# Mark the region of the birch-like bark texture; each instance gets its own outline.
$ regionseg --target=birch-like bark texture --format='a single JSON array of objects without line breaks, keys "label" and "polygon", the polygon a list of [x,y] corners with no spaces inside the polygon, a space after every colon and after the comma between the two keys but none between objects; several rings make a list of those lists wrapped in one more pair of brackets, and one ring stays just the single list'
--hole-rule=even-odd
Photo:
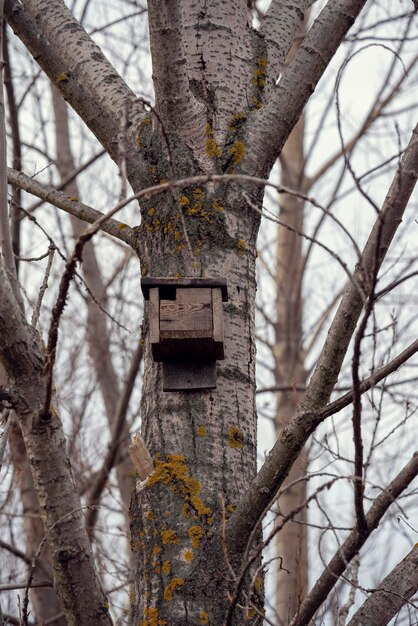
[{"label": "birch-like bark texture", "polygon": [[[15,185],[58,208],[83,221],[91,224],[103,216],[101,212],[79,201],[77,196],[69,196],[68,194],[43,184],[36,180],[29,177],[23,173],[9,168],[7,178],[9,183]],[[130,226],[110,217],[101,225],[101,230],[130,245],[135,249],[135,237]]]},{"label": "birch-like bark texture", "polygon": [[[29,465],[20,425],[16,422],[11,429],[11,457],[16,473],[24,516],[24,529],[27,555],[33,558],[44,537],[44,527],[42,521],[37,497]],[[5,116],[3,97],[3,81],[0,80],[0,108],[1,112],[0,131],[0,173],[1,180],[0,217],[1,253],[0,264],[4,264],[9,282],[18,305],[23,309],[23,305],[18,280],[18,267],[14,254],[14,250],[19,251],[19,225],[16,219],[20,209],[12,203],[11,210],[16,237],[13,243],[12,238],[12,230],[10,226],[8,201],[7,196],[6,139]],[[40,619],[48,619],[62,612],[55,590],[50,588],[31,590],[31,599],[36,617]],[[12,120],[12,130],[14,155],[14,164],[20,165],[20,145],[18,136],[17,111],[15,105],[13,87],[9,70],[9,83],[8,87],[9,103],[14,120]],[[40,554],[35,564],[34,573],[41,572],[44,577],[52,578],[52,568],[48,554],[43,550]],[[6,382],[3,368],[0,362],[0,386]],[[56,619],[56,626],[66,626],[66,619]],[[2,41],[0,48],[6,54],[8,59],[6,42]],[[0,32],[5,38],[6,32],[1,23]],[[3,74],[3,59],[0,71]],[[9,418],[14,419],[14,410]],[[1,19],[4,6],[1,6]],[[21,199],[19,194],[15,200]]]},{"label": "birch-like bark texture", "polygon": [[7,189],[6,136],[6,132],[5,109],[3,79],[4,71],[3,48],[3,3],[0,3],[0,70],[0,254],[1,252],[0,262],[4,263],[16,300],[23,306],[18,282],[11,234],[9,224],[9,209],[7,193]]},{"label": "birch-like bark texture", "polygon": [[260,32],[263,36],[267,44],[268,60],[265,91],[264,89],[264,95],[268,98],[273,91],[280,74],[283,69],[287,56],[294,42],[295,36],[299,29],[304,19],[304,14],[311,3],[310,0],[272,0],[260,26]]},{"label": "birch-like bark texture", "polygon": [[0,263],[0,333],[2,340],[0,347],[0,358],[5,370],[9,385],[16,396],[15,409],[18,415],[41,509],[49,547],[53,560],[55,583],[69,623],[73,626],[88,625],[107,626],[111,623],[108,612],[107,604],[96,575],[90,544],[85,530],[83,513],[73,480],[65,448],[65,441],[56,406],[46,415],[42,412],[46,393],[44,376],[45,358],[37,332],[28,325],[14,297],[4,268]]},{"label": "birch-like bark texture", "polygon": [[[112,158],[118,159],[118,134],[120,117],[126,106],[133,133],[143,114],[143,106],[106,58],[98,46],[93,42],[62,1],[56,0],[43,2],[31,1],[21,3],[16,0],[5,0],[5,16],[9,24],[29,50],[50,79],[57,87],[106,149]],[[143,161],[137,162],[139,155],[136,151],[129,154],[128,165],[134,171],[144,166]]]},{"label": "birch-like bark texture", "polygon": [[[218,580],[209,580],[209,572],[194,573],[196,563],[203,554],[203,545],[224,515],[228,518],[256,470],[255,362],[254,345],[255,243],[259,216],[246,209],[241,191],[224,185],[203,187],[197,185],[178,194],[171,193],[144,203],[142,230],[144,243],[141,249],[142,271],[150,276],[226,276],[230,300],[224,307],[224,332],[227,339],[225,360],[217,364],[217,389],[178,393],[162,393],[161,365],[151,363],[146,325],[145,367],[142,412],[144,441],[153,456],[156,469],[143,490],[134,494],[132,505],[132,544],[137,563],[134,620],[140,622],[153,616],[174,626],[203,623],[223,624],[228,604],[228,571],[223,556],[218,563],[221,574]],[[251,83],[263,53],[251,47],[244,2],[199,2],[183,3],[174,18],[160,1],[149,3],[150,23],[157,103],[161,119],[177,158],[173,165],[176,176],[218,172],[234,167],[242,158],[242,146],[238,134],[251,93],[257,91]],[[156,165],[154,174],[156,181],[173,176],[164,158],[165,146],[144,127],[140,147]],[[254,612],[251,602],[261,609],[262,601],[258,591],[244,598],[233,623],[244,623]],[[177,80],[180,86],[178,93],[171,92]],[[208,582],[204,590],[200,584],[204,579]],[[161,40],[167,27],[167,39]]]},{"label": "birch-like bark texture", "polygon": [[[13,155],[13,168],[17,170],[21,170],[22,158],[22,149],[19,124],[19,112],[17,107],[13,77],[11,69],[8,41],[7,27],[6,22],[3,22],[3,54],[5,66],[4,69],[4,85],[7,96],[7,101],[9,113],[9,118],[11,134],[11,140]],[[18,187],[14,187],[11,202],[11,233],[13,246],[13,250],[16,256],[20,254],[20,224],[22,215],[20,210],[21,200],[21,189]],[[18,273],[19,261],[15,259],[16,268]]]},{"label": "birch-like bark texture", "polygon": [[221,148],[230,127],[242,121],[248,101],[256,98],[257,86],[251,86],[252,81],[256,81],[257,65],[254,58],[257,50],[259,59],[264,58],[265,46],[261,38],[247,27],[246,0],[214,0],[209,3],[203,0],[176,3],[174,12],[172,4],[153,0],[148,3],[154,84],[156,95],[156,104],[165,126],[176,135],[185,143],[204,169],[209,172],[221,156]]},{"label": "birch-like bark texture", "polygon": [[253,173],[262,175],[271,168],[275,160],[279,155],[286,140],[300,116],[304,107],[344,37],[365,4],[365,0],[330,0],[315,21],[302,43],[298,52],[283,74],[277,87],[266,105],[254,116],[247,137],[248,148],[247,157],[242,164],[242,168]]},{"label": "birch-like bark texture", "polygon": [[[20,497],[24,516],[24,523],[26,554],[32,560],[45,536],[45,531],[41,513],[22,434],[19,424],[15,424],[12,430],[10,439],[11,455],[12,462],[16,472],[20,491]],[[52,588],[39,588],[30,590],[30,598],[37,621],[47,620],[61,613],[62,609],[57,596],[56,589]],[[53,579],[53,571],[51,559],[46,546],[35,563],[34,576]],[[67,622],[64,617],[54,620],[54,626],[66,626]]]},{"label": "birch-like bark texture", "polygon": [[[418,544],[416,544],[409,553],[384,579],[356,613],[349,622],[347,626],[386,626],[402,607],[416,592],[418,588]],[[416,605],[413,605],[413,611],[416,612]]]}]

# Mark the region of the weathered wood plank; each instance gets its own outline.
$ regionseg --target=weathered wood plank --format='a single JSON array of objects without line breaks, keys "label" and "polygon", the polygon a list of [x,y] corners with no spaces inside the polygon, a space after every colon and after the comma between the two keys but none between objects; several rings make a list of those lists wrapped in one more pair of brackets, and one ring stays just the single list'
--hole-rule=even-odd
[{"label": "weathered wood plank", "polygon": [[141,288],[145,299],[148,300],[150,289],[156,287],[160,287],[160,298],[162,299],[166,297],[164,291],[166,287],[169,290],[176,287],[216,288],[219,287],[222,293],[222,300],[227,303],[228,297],[227,282],[225,278],[221,277],[202,278],[188,277],[179,278],[165,277],[143,277],[141,280]]},{"label": "weathered wood plank", "polygon": [[223,319],[222,296],[220,288],[214,288],[211,290],[212,294],[212,306],[213,328],[213,335],[214,347],[216,359],[221,360],[225,358],[224,353],[224,336]]},{"label": "weathered wood plank", "polygon": [[212,336],[212,308],[211,289],[205,288],[196,289],[192,288],[180,288],[176,290],[176,300],[161,300],[160,307],[160,335],[162,340],[170,335],[168,333],[175,333],[179,331],[185,331],[185,336],[194,337],[199,336],[199,332],[202,331],[202,337]]},{"label": "weathered wood plank", "polygon": [[153,357],[155,361],[161,361],[162,357],[160,347],[160,324],[159,320],[160,312],[160,305],[159,290],[157,287],[150,289],[149,296],[149,300],[150,304],[149,309],[149,317],[150,339]]},{"label": "weathered wood plank", "polygon": [[163,362],[163,391],[189,391],[199,389],[212,389],[216,388],[216,362],[214,359],[209,361],[196,361],[192,360],[185,362],[174,363],[168,362]]}]

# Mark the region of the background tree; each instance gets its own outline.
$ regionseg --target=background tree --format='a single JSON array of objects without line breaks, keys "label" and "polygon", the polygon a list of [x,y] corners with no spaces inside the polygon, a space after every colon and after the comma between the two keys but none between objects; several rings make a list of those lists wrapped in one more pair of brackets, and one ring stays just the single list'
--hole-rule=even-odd
[{"label": "background tree", "polygon": [[[332,0],[321,11],[288,67],[283,66],[308,3],[283,10],[280,2],[272,2],[257,31],[249,26],[246,2],[178,4],[173,8],[159,1],[148,4],[155,101],[152,108],[131,90],[62,2],[5,2],[5,15],[16,34],[118,165],[122,179],[120,209],[126,202],[125,175],[141,205],[142,224],[133,208],[125,211],[129,225],[79,202],[75,188],[64,194],[23,174],[9,171],[9,181],[93,225],[80,233],[72,252],[60,217],[65,265],[43,346],[38,333],[24,320],[7,245],[8,235],[3,218],[2,294],[0,311],[2,337],[1,358],[8,380],[1,392],[7,407],[16,410],[33,476],[54,569],[54,581],[68,624],[107,624],[111,621],[90,546],[95,507],[112,465],[126,458],[126,409],[143,349],[127,342],[112,310],[112,327],[121,337],[113,366],[108,349],[98,358],[98,334],[106,337],[104,286],[108,289],[120,277],[120,294],[134,305],[139,283],[131,292],[124,281],[127,264],[134,258],[123,248],[114,270],[101,285],[89,241],[101,229],[129,246],[140,257],[143,276],[226,276],[231,300],[225,308],[226,360],[219,364],[217,391],[161,394],[161,368],[151,363],[146,320],[144,325],[145,359],[141,417],[144,436],[156,467],[144,489],[134,488],[131,512],[135,578],[132,623],[261,623],[262,613],[259,524],[308,439],[324,420],[353,399],[355,521],[342,553],[338,550],[330,573],[327,568],[311,594],[296,603],[292,623],[307,623],[328,597],[338,577],[368,537],[394,499],[406,489],[417,472],[415,455],[380,494],[363,492],[364,464],[362,456],[361,393],[375,385],[416,352],[416,342],[380,368],[375,366],[367,382],[360,382],[360,356],[367,325],[375,314],[377,275],[410,198],[417,174],[417,140],[403,141],[393,181],[356,269],[335,253],[349,280],[304,395],[255,480],[256,444],[254,321],[256,240],[265,181],[310,95],[364,3]],[[76,444],[69,448],[77,473],[72,475],[66,458],[61,420],[52,382],[57,379],[57,337],[66,323],[64,308],[80,259],[89,260],[84,269],[90,304],[90,346],[113,438],[89,484]],[[69,156],[65,116],[59,97],[54,97],[60,152],[57,162],[64,189],[74,167]],[[352,390],[346,399],[328,403],[363,309],[364,314],[353,344]],[[290,193],[329,215],[326,204],[308,198],[299,188]],[[102,583],[107,582],[100,540],[95,554]],[[346,155],[345,164],[360,195],[365,193]],[[87,410],[85,401],[71,427],[74,436]],[[87,527],[78,494],[87,494]],[[363,497],[375,501],[365,518]],[[68,370],[72,370],[78,354],[71,351]],[[88,379],[84,379],[83,397],[89,399]],[[108,240],[102,236],[99,249],[108,251]],[[389,621],[399,606],[391,607],[384,618]],[[116,379],[118,370],[126,372],[124,384]],[[90,5],[86,3],[79,16],[82,22]],[[119,463],[119,485],[126,474]],[[345,228],[334,216],[333,228]]]}]

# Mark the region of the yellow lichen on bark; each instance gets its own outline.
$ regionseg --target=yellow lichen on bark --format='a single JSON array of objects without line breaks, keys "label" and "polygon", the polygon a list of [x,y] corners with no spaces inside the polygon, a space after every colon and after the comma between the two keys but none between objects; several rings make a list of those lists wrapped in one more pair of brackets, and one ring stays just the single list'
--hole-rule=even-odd
[{"label": "yellow lichen on bark", "polygon": [[243,255],[246,250],[246,244],[245,240],[241,239],[238,239],[236,243],[236,245],[237,251],[239,255]]},{"label": "yellow lichen on bark", "polygon": [[209,137],[206,142],[205,149],[207,156],[212,159],[220,157],[222,152],[216,141],[213,137]]},{"label": "yellow lichen on bark", "polygon": [[163,544],[168,545],[166,544],[171,544],[171,545],[175,544],[179,542],[179,539],[176,533],[173,529],[167,529],[161,531],[161,537]]},{"label": "yellow lichen on bark", "polygon": [[189,204],[189,199],[184,195],[183,195],[179,197],[178,203],[181,207],[185,206]]},{"label": "yellow lichen on bark", "polygon": [[194,199],[198,200],[202,200],[205,196],[205,192],[201,187],[197,187],[193,189],[192,194]]},{"label": "yellow lichen on bark", "polygon": [[228,433],[228,444],[230,448],[240,449],[244,447],[243,434],[241,430],[237,427],[231,426]]},{"label": "yellow lichen on bark", "polygon": [[214,210],[220,212],[224,212],[225,210],[225,209],[221,204],[219,199],[217,198],[215,198],[212,203],[212,206]]},{"label": "yellow lichen on bark", "polygon": [[209,616],[207,612],[202,610],[202,611],[199,612],[199,620],[200,624],[205,625],[209,623]]},{"label": "yellow lichen on bark", "polygon": [[181,557],[180,557],[182,561],[190,562],[193,560],[194,556],[194,554],[192,550],[190,549],[186,549],[181,553]]},{"label": "yellow lichen on bark", "polygon": [[204,504],[199,495],[201,491],[201,485],[199,481],[189,476],[189,471],[183,455],[178,455],[172,454],[167,456],[167,460],[155,459],[155,470],[148,479],[147,486],[150,487],[159,483],[168,486],[171,491],[185,500],[185,504],[183,508],[183,513],[188,517],[192,514],[198,517],[205,515],[211,515],[212,510]]},{"label": "yellow lichen on bark", "polygon": [[169,601],[173,599],[173,594],[175,590],[184,585],[184,580],[181,578],[176,577],[172,579],[172,580],[169,584],[165,586],[164,591],[164,600]]},{"label": "yellow lichen on bark", "polygon": [[188,534],[193,548],[199,548],[201,543],[202,538],[204,537],[205,533],[204,529],[200,526],[196,525],[193,526],[188,529]]},{"label": "yellow lichen on bark", "polygon": [[228,125],[228,130],[234,130],[242,124],[247,118],[247,114],[245,113],[239,113],[232,115],[230,119]]},{"label": "yellow lichen on bark", "polygon": [[146,618],[139,623],[139,626],[167,626],[167,620],[159,619],[158,614],[158,608],[154,607],[145,608],[144,614]]},{"label": "yellow lichen on bark", "polygon": [[228,151],[232,158],[234,164],[239,164],[242,160],[244,156],[245,152],[245,144],[241,141],[238,140],[234,142],[234,143],[229,149]]},{"label": "yellow lichen on bark", "polygon": [[138,146],[141,147],[142,139],[142,134],[145,127],[151,125],[151,119],[147,117],[139,124],[137,133],[137,137],[136,141]]}]

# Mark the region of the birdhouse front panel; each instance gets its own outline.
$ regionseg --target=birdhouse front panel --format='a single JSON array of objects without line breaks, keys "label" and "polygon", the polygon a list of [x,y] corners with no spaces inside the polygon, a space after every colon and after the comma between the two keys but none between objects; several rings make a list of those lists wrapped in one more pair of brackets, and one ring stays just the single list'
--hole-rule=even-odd
[{"label": "birdhouse front panel", "polygon": [[213,342],[213,321],[211,288],[177,288],[175,300],[160,300],[160,340],[163,359],[180,360],[187,354],[191,357],[198,359],[203,358],[211,358],[215,357]]}]

